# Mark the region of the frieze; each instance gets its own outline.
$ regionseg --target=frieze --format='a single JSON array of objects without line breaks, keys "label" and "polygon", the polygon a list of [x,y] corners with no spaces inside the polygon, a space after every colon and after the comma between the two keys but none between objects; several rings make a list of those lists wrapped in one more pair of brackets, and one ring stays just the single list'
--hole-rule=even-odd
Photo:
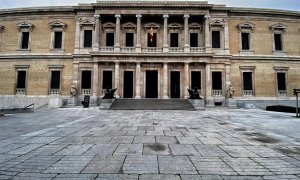
[{"label": "frieze", "polygon": [[160,61],[164,60],[175,61],[191,61],[192,59],[193,58],[181,57],[117,57],[116,59],[120,61],[128,61],[132,60],[137,61]]}]

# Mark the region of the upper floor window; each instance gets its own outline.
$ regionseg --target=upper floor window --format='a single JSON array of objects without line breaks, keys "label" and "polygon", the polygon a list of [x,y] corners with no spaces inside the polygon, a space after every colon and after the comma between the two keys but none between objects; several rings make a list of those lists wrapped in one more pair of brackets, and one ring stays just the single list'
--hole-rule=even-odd
[{"label": "upper floor window", "polygon": [[220,31],[212,31],[212,48],[221,48],[220,37]]},{"label": "upper floor window", "polygon": [[276,24],[275,24],[271,26],[270,25],[270,29],[273,35],[272,34],[273,48],[273,52],[279,52],[281,53],[285,51],[284,40],[284,36],[287,26],[284,25],[280,23]]},{"label": "upper floor window", "polygon": [[126,47],[133,47],[134,45],[134,33],[126,33]]},{"label": "upper floor window", "polygon": [[246,51],[247,52],[253,51],[252,44],[252,33],[255,27],[255,25],[249,22],[245,22],[238,25],[237,26],[239,33],[239,46],[240,52]]},{"label": "upper floor window", "polygon": [[145,37],[147,37],[146,42],[147,47],[157,47],[158,43],[157,39],[158,40],[159,39],[158,36],[158,30],[160,29],[160,25],[159,25],[155,23],[151,22],[152,23],[145,24],[144,27],[146,31],[147,36]]},{"label": "upper floor window", "polygon": [[254,84],[254,80],[255,66],[240,66],[240,68],[242,79],[242,95],[245,96],[254,96],[255,94]]},{"label": "upper floor window", "polygon": [[122,29],[124,33],[123,40],[124,38],[124,43],[125,47],[134,47],[135,40],[136,24],[135,24],[131,22],[127,22],[122,25]]},{"label": "upper floor window", "polygon": [[80,19],[80,47],[85,48],[91,48],[93,43],[93,33],[95,24],[93,20],[89,19]]},{"label": "upper floor window", "polygon": [[17,26],[19,30],[19,34],[18,47],[19,50],[30,50],[30,33],[31,33],[34,26],[33,24],[25,22],[20,22],[22,23],[18,23]]},{"label": "upper floor window", "polygon": [[201,24],[194,22],[190,24],[189,25],[189,30],[190,38],[189,36],[190,43],[190,47],[199,47],[203,45],[201,40],[202,38],[202,30],[203,28]]},{"label": "upper floor window", "polygon": [[115,23],[109,22],[105,23],[104,23],[102,27],[103,27],[103,32],[104,30],[103,37],[102,46],[106,46],[113,47],[115,44],[115,31],[116,27]]},{"label": "upper floor window", "polygon": [[198,47],[198,33],[190,33],[190,47]]},{"label": "upper floor window", "polygon": [[49,27],[51,31],[51,43],[50,50],[55,50],[55,51],[59,50],[63,50],[64,48],[64,42],[65,30],[67,26],[65,23],[58,21],[54,21],[50,23],[49,22]]},{"label": "upper floor window", "polygon": [[177,23],[170,23],[167,28],[168,28],[169,34],[168,36],[169,40],[169,46],[172,47],[180,47],[181,45],[179,39],[181,38],[180,34],[181,36],[182,25]]},{"label": "upper floor window", "polygon": [[92,47],[92,30],[84,30],[84,48],[88,48]]},{"label": "upper floor window", "polygon": [[106,33],[106,46],[114,46],[114,33]]},{"label": "upper floor window", "polygon": [[178,47],[179,43],[178,42],[178,33],[171,33],[170,36],[170,47]]},{"label": "upper floor window", "polygon": [[224,38],[223,40],[224,34],[224,26],[225,26],[223,21],[219,20],[216,20],[210,23],[211,36],[211,40],[212,48],[214,48],[218,49],[223,48],[224,44]]}]

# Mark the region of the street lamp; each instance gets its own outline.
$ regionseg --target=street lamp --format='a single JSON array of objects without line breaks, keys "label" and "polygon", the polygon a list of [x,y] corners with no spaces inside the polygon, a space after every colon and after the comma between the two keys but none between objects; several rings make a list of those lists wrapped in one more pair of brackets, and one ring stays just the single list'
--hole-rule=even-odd
[{"label": "street lamp", "polygon": [[296,117],[300,117],[298,115],[299,110],[298,112],[298,94],[300,93],[300,89],[292,89],[294,90],[294,94],[296,97]]}]

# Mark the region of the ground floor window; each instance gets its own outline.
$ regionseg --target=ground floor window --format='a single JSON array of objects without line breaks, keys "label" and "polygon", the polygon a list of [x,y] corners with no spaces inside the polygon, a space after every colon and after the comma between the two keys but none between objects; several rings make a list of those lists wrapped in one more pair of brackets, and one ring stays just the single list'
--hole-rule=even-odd
[{"label": "ground floor window", "polygon": [[286,78],[286,73],[284,72],[277,72],[277,86],[278,96],[286,96],[287,94]]},{"label": "ground floor window", "polygon": [[201,90],[201,72],[199,71],[191,71],[191,89],[195,89],[195,88],[199,90]]},{"label": "ground floor window", "polygon": [[112,89],[112,71],[103,71],[103,77],[102,75],[103,79],[102,82],[102,86],[103,90],[110,89]]},{"label": "ground floor window", "polygon": [[252,96],[254,94],[253,91],[253,85],[252,76],[252,72],[243,72],[243,95],[246,96]]},{"label": "ground floor window", "polygon": [[216,72],[212,72],[212,91],[213,89],[212,95],[215,96],[222,96],[223,92],[222,94],[222,72],[218,71],[214,71]]},{"label": "ground floor window", "polygon": [[82,71],[81,82],[81,94],[90,94],[91,90],[91,71],[89,70],[84,70]]}]

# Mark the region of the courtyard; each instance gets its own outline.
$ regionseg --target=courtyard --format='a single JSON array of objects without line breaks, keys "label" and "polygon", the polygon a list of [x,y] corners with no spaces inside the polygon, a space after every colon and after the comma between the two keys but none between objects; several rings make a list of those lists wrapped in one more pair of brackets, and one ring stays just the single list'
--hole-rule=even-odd
[{"label": "courtyard", "polygon": [[209,108],[203,111],[128,111],[99,110],[98,108],[62,108],[60,109],[43,109],[37,110],[33,113],[6,115],[0,118],[0,179],[123,179],[180,179],[184,180],[203,179],[300,179],[300,126],[299,119],[291,117],[295,114],[281,113],[250,109]]}]

